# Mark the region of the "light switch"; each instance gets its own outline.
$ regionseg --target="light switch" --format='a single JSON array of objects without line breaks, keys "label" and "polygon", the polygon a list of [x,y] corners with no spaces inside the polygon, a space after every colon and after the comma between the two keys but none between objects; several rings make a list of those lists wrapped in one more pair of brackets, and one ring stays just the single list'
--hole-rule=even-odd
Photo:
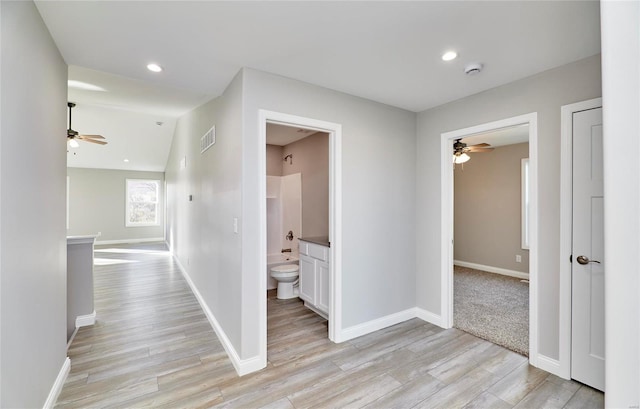
[{"label": "light switch", "polygon": [[235,218],[234,216],[233,221],[233,229],[234,233],[238,234],[238,218]]}]

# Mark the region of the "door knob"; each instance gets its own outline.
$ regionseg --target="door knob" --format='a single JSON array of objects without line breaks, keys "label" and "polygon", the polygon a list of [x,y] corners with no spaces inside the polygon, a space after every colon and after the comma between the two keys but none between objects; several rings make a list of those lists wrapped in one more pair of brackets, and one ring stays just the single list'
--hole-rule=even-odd
[{"label": "door knob", "polygon": [[587,257],[582,255],[577,257],[577,262],[582,265],[585,265],[591,263],[596,263],[600,264],[600,261],[595,260],[591,260]]}]

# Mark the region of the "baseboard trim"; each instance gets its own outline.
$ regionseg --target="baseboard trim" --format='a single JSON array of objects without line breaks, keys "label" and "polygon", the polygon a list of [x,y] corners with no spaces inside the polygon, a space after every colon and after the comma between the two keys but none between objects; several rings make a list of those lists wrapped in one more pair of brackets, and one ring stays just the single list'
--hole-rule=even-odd
[{"label": "baseboard trim", "polygon": [[174,254],[173,258],[192,291],[214,331],[222,344],[238,375],[241,376],[261,369],[265,367],[266,363],[261,360],[259,356],[254,357],[247,359],[241,359],[228,337],[210,309],[186,270]]},{"label": "baseboard trim", "polygon": [[385,316],[346,328],[342,329],[340,340],[336,342],[344,342],[379,330],[408,320],[416,317],[415,308],[411,308],[409,309]]},{"label": "baseboard trim", "polygon": [[560,377],[564,379],[571,379],[565,375],[567,374],[563,374],[562,368],[559,360],[553,359],[548,357],[541,354],[538,354],[535,360],[530,360],[531,365]]},{"label": "baseboard trim", "polygon": [[442,328],[446,328],[441,315],[437,315],[431,312],[418,307],[415,307],[415,316],[420,319],[424,321],[432,324]]},{"label": "baseboard trim", "polygon": [[90,314],[77,316],[75,323],[76,328],[94,325],[96,321],[96,312],[95,310]]},{"label": "baseboard trim", "polygon": [[159,237],[157,238],[130,239],[112,240],[106,240],[96,241],[94,245],[102,245],[123,244],[135,244],[139,243],[158,242],[165,242],[165,237]]},{"label": "baseboard trim", "polygon": [[512,270],[496,267],[483,265],[475,263],[467,262],[458,260],[454,260],[454,265],[475,269],[492,273],[504,275],[522,279],[529,279],[529,274]]},{"label": "baseboard trim", "polygon": [[66,357],[64,362],[46,400],[44,404],[43,409],[49,409],[54,407],[58,397],[62,389],[65,382],[70,371],[70,358]]}]

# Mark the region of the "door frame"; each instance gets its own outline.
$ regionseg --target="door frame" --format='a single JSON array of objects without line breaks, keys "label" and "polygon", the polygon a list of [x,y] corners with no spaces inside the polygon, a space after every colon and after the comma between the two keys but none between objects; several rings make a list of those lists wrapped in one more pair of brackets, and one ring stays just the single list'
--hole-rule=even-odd
[{"label": "door frame", "polygon": [[572,173],[573,163],[573,113],[602,107],[602,98],[596,98],[580,102],[561,106],[561,131],[560,210],[560,251],[559,270],[560,274],[559,303],[559,371],[557,375],[567,379],[571,379],[571,331],[572,309],[571,302],[572,280],[572,266],[570,260],[572,252],[572,214],[573,202],[572,198],[573,188],[573,177]]},{"label": "door frame", "polygon": [[444,133],[441,134],[441,320],[444,328],[451,328],[453,324],[453,215],[454,196],[453,189],[453,168],[452,161],[454,140],[476,134],[512,126],[529,124],[529,169],[530,191],[529,228],[529,362],[534,366],[538,366],[538,214],[538,161],[537,112],[531,113],[504,119]]},{"label": "door frame", "polygon": [[[259,179],[259,203],[260,209],[259,222],[260,228],[259,249],[260,253],[259,258],[261,267],[267,265],[267,247],[266,228],[267,224],[266,205],[266,135],[267,123],[304,128],[329,133],[329,264],[330,268],[329,285],[329,293],[328,336],[331,341],[339,343],[342,339],[342,201],[342,125],[335,123],[278,112],[259,109],[259,153],[258,157]],[[267,358],[267,281],[265,270],[260,270],[259,279],[259,322],[260,346],[259,357],[266,366]]]}]

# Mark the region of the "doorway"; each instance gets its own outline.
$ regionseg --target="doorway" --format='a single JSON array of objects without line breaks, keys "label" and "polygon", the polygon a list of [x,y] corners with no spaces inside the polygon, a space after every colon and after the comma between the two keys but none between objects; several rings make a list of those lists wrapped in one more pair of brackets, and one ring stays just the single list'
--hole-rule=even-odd
[{"label": "doorway", "polygon": [[526,356],[529,351],[529,250],[527,241],[528,191],[527,174],[529,153],[528,134],[528,123],[467,137],[456,141],[454,145],[455,156],[458,162],[454,168],[454,327],[481,338]]},{"label": "doorway", "polygon": [[[328,336],[331,341],[338,342],[342,341],[341,328],[342,305],[341,301],[342,265],[342,246],[341,242],[342,222],[341,150],[342,126],[338,124],[282,113],[264,110],[259,110],[259,143],[260,149],[258,167],[259,171],[260,213],[260,265],[267,267],[267,216],[266,167],[267,125],[271,124],[291,127],[328,134],[329,144],[329,238],[330,246],[328,250],[329,268],[328,315]],[[260,338],[260,361],[266,365],[267,359],[267,279],[266,274],[262,273],[259,278]]]},{"label": "doorway", "polygon": [[529,199],[528,218],[526,228],[528,232],[529,258],[529,362],[536,367],[537,351],[537,308],[538,262],[537,241],[538,227],[537,223],[538,199],[537,154],[537,113],[531,113],[441,134],[441,247],[441,305],[442,323],[445,328],[451,328],[453,324],[453,306],[454,296],[453,292],[454,236],[453,167],[452,162],[453,152],[453,144],[455,140],[475,135],[521,125],[528,125],[529,155],[528,171],[529,177]]}]

